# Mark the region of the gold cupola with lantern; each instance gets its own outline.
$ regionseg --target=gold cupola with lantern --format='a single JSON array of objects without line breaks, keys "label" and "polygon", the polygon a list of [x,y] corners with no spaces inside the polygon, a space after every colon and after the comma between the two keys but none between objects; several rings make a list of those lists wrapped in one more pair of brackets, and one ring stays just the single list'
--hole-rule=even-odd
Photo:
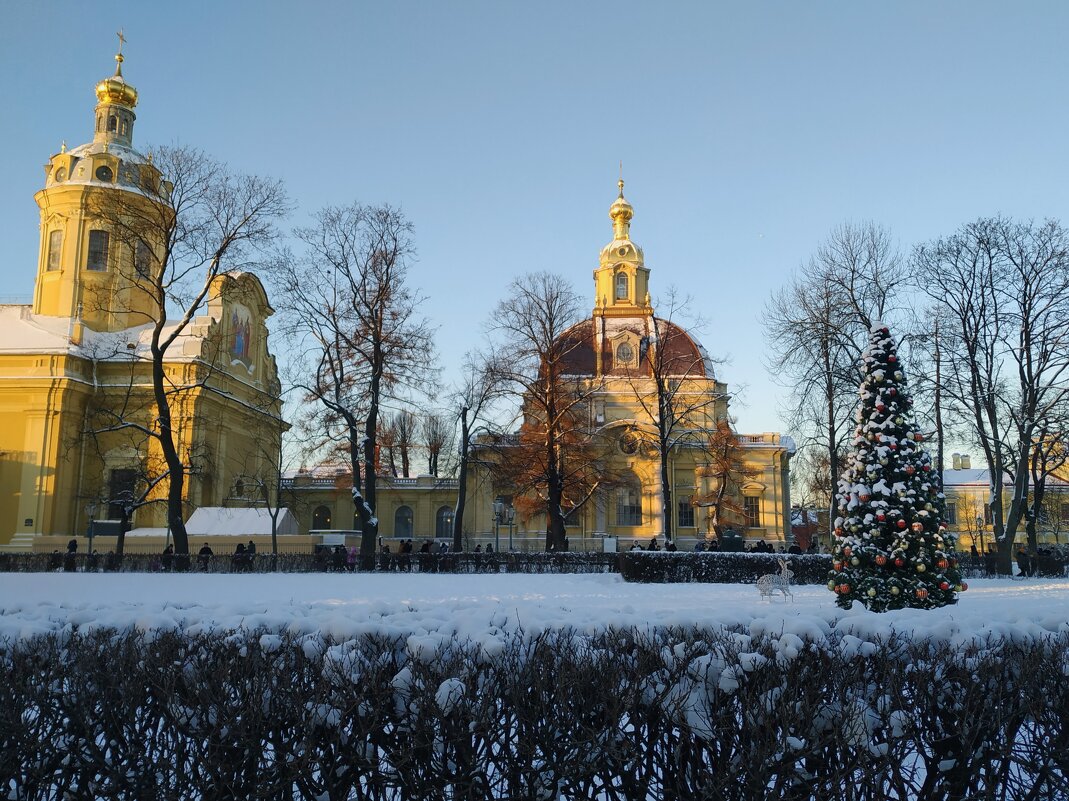
[{"label": "gold cupola with lantern", "polygon": [[649,293],[648,269],[644,265],[643,250],[630,239],[630,225],[635,211],[624,195],[624,182],[622,176],[618,182],[619,194],[608,210],[613,226],[613,239],[600,252],[598,268],[594,270],[595,294],[594,316],[618,317],[630,317],[652,314]]},{"label": "gold cupola with lantern", "polygon": [[75,332],[83,325],[95,330],[119,330],[145,323],[155,317],[156,304],[149,292],[139,285],[139,273],[160,248],[149,236],[133,237],[129,226],[114,224],[122,209],[147,208],[144,204],[160,205],[160,173],[151,160],[133,147],[134,108],[138,101],[138,92],[122,75],[124,37],[120,31],[115,73],[97,83],[92,141],[69,150],[65,145],[45,164],[45,186],[34,196],[40,210],[41,236],[33,309],[35,314],[73,319]]}]

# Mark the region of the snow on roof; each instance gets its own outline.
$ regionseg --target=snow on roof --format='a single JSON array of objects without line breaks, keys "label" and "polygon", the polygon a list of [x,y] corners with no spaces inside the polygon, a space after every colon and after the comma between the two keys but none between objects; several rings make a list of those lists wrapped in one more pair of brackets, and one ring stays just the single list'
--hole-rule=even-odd
[{"label": "snow on roof", "polygon": [[[125,361],[135,357],[145,359],[149,356],[152,331],[151,323],[114,332],[98,332],[88,328],[83,328],[81,345],[69,341],[76,318],[33,314],[31,305],[0,305],[0,355],[36,353],[63,354],[101,361]],[[191,321],[168,350],[167,361],[191,361],[200,356],[203,333],[212,318],[203,315]],[[167,336],[179,325],[179,321],[168,321],[162,335]]]},{"label": "snow on roof", "polygon": [[[943,488],[973,486],[987,487],[990,485],[989,478],[989,473],[988,469],[967,468],[963,469],[944,469],[943,474]],[[1048,476],[1046,483],[1048,487],[1056,487],[1060,488],[1069,487],[1069,483],[1054,476]],[[1007,474],[1003,480],[1003,485],[1007,486],[1012,483],[1010,478]]]},{"label": "snow on roof", "polygon": [[[201,507],[194,512],[186,523],[187,534],[191,537],[212,536],[232,536],[271,535],[271,519],[269,511],[264,508]],[[277,533],[281,535],[298,534],[297,520],[289,509],[282,509],[278,517]]]}]

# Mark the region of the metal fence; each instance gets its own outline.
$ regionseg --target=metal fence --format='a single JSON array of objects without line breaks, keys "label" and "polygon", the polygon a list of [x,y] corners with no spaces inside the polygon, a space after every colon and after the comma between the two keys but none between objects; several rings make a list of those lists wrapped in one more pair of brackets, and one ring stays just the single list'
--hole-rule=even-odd
[{"label": "metal fence", "polygon": [[209,557],[135,553],[126,553],[120,558],[113,554],[92,557],[79,553],[0,554],[0,572],[116,572],[133,573],[156,572],[249,573],[365,572],[460,573],[619,573],[618,554],[588,553],[516,553],[376,554],[368,560],[350,559],[348,552],[323,549],[315,553],[302,553],[213,555]]}]

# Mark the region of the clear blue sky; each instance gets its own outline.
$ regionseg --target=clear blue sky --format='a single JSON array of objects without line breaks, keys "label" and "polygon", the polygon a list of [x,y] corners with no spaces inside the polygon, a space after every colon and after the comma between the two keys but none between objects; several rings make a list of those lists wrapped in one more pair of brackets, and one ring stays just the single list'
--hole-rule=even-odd
[{"label": "clear blue sky", "polygon": [[635,212],[632,235],[645,250],[654,298],[671,284],[691,292],[709,324],[701,337],[711,353],[732,359],[720,376],[747,391],[735,408],[741,431],[779,430],[779,388],[764,371],[761,312],[767,298],[837,223],[873,219],[889,227],[905,248],[991,213],[1067,219],[1069,4],[1062,2],[581,3],[437,2],[7,2],[0,13],[0,96],[4,121],[5,179],[0,190],[0,296],[31,294],[38,240],[34,193],[43,183],[42,165],[64,139],[72,146],[91,139],[94,82],[112,73],[117,28],[126,29],[125,76],[140,90],[136,146],[178,141],[199,146],[238,169],[283,178],[299,207],[292,223],[323,204],[388,202],[400,206],[415,224],[420,257],[413,274],[429,298],[425,311],[442,327],[439,338],[448,381],[463,352],[480,341],[480,323],[514,276],[542,268],[568,275],[593,305],[591,271],[611,230],[607,215],[621,159]]}]

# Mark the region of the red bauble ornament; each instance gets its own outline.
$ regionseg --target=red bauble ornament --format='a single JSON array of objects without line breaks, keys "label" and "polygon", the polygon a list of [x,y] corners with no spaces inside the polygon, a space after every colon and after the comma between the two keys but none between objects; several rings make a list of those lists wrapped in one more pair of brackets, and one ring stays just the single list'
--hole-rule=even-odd
[{"label": "red bauble ornament", "polygon": [[922,433],[918,432],[914,435],[914,437],[915,441],[920,442],[924,441],[924,437]]},{"label": "red bauble ornament", "polygon": [[835,535],[838,536],[842,536],[843,532],[843,530],[840,526],[835,529]]},{"label": "red bauble ornament", "polygon": [[931,468],[930,464],[927,464],[923,465],[922,469],[925,473],[931,470]]},{"label": "red bauble ornament", "polygon": [[850,585],[846,584],[842,584],[842,591],[841,589],[842,594],[848,594],[851,590]]},{"label": "red bauble ornament", "polygon": [[892,387],[888,389],[888,395],[892,397],[894,397],[897,393],[896,389]]},{"label": "red bauble ornament", "polygon": [[879,403],[875,406],[876,410],[882,413],[886,408],[884,404],[880,403]]},{"label": "red bauble ornament", "polygon": [[948,561],[945,558],[938,560],[936,564],[938,568],[942,569],[946,569],[949,565]]},{"label": "red bauble ornament", "polygon": [[904,530],[907,526],[906,521],[904,520],[899,520],[897,523],[897,527],[902,530]]},{"label": "red bauble ornament", "polygon": [[875,518],[880,522],[881,522],[885,521],[886,517],[886,515],[882,513],[878,513]]},{"label": "red bauble ornament", "polygon": [[850,546],[846,546],[843,550],[843,554],[848,557],[851,556],[852,550]]},{"label": "red bauble ornament", "polygon": [[894,561],[895,566],[900,568],[904,566],[905,562],[902,558],[896,558]]},{"label": "red bauble ornament", "polygon": [[895,364],[897,360],[895,356],[891,355],[887,357],[887,360],[889,364]]},{"label": "red bauble ornament", "polygon": [[939,588],[944,591],[948,590],[950,586],[948,582],[944,581],[939,584]]},{"label": "red bauble ornament", "polygon": [[919,522],[914,522],[911,527],[914,532],[919,532],[923,531],[923,524]]},{"label": "red bauble ornament", "polygon": [[887,561],[887,556],[880,554],[875,557],[875,563],[879,566],[885,565]]},{"label": "red bauble ornament", "polygon": [[834,561],[836,562],[833,562],[833,568],[836,572],[842,569],[842,562],[838,561]]},{"label": "red bauble ornament", "polygon": [[966,591],[968,588],[968,584],[965,582],[961,582],[962,591]]},{"label": "red bauble ornament", "polygon": [[923,600],[927,597],[928,593],[927,589],[921,588],[916,589],[916,595],[919,599]]}]

